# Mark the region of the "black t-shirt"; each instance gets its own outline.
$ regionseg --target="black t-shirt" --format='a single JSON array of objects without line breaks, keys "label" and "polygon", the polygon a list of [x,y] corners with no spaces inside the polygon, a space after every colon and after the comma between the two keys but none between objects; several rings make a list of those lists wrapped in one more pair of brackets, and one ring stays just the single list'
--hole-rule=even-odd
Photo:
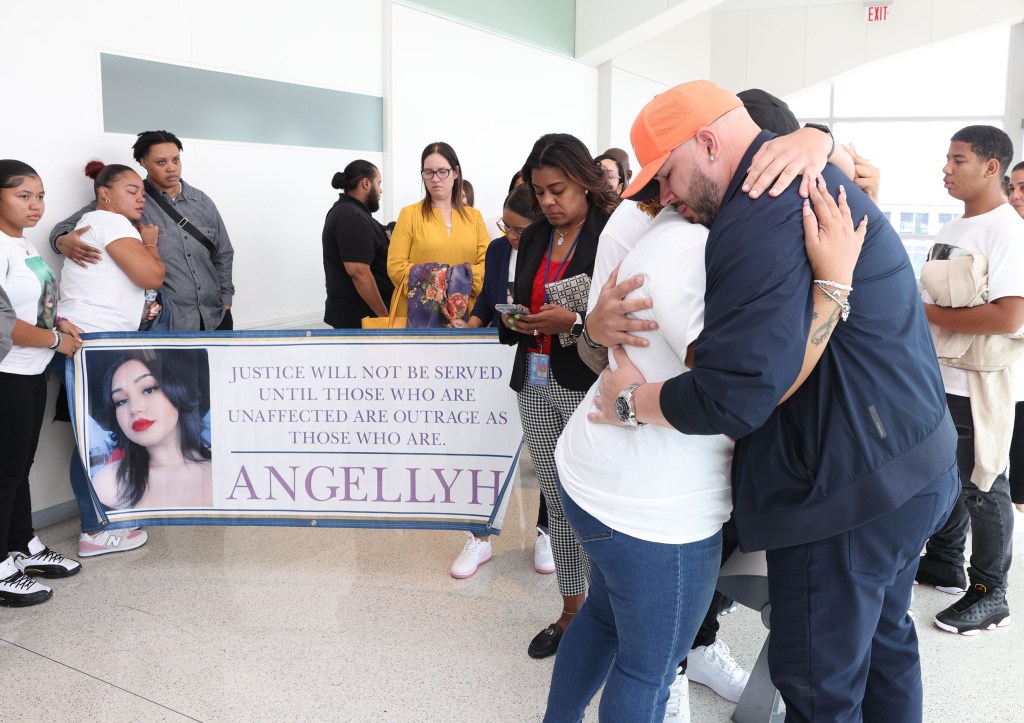
[{"label": "black t-shirt", "polygon": [[394,287],[387,274],[387,260],[389,241],[384,229],[371,215],[363,203],[342,193],[327,215],[322,236],[324,266],[326,281],[325,323],[335,328],[359,328],[363,317],[375,315],[368,304],[363,301],[344,266],[344,262],[368,263],[385,306],[390,305]]}]

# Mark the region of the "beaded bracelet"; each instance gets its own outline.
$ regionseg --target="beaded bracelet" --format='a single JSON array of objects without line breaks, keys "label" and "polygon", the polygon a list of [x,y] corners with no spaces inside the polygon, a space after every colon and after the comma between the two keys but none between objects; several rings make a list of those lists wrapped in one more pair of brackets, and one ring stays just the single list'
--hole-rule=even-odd
[{"label": "beaded bracelet", "polygon": [[852,291],[852,286],[829,280],[816,280],[812,281],[815,285],[829,287],[843,291],[849,292]]},{"label": "beaded bracelet", "polygon": [[841,320],[845,322],[848,318],[851,311],[851,307],[848,301],[849,294],[852,290],[852,287],[840,288],[838,284],[836,289],[829,291],[828,285],[836,283],[816,280],[813,282],[819,290],[839,307],[841,314]]}]

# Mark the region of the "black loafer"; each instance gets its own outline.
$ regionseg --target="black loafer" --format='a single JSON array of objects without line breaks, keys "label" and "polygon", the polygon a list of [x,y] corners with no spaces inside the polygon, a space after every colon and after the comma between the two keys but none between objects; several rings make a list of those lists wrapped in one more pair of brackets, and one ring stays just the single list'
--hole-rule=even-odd
[{"label": "black loafer", "polygon": [[536,659],[540,659],[548,657],[555,654],[558,648],[559,644],[564,632],[557,624],[551,624],[531,641],[528,651],[529,656]]}]

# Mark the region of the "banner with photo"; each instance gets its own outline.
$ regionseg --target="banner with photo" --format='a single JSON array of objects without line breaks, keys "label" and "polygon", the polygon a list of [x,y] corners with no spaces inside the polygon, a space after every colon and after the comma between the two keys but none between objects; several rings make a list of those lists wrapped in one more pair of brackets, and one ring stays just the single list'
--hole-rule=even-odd
[{"label": "banner with photo", "polygon": [[500,531],[522,445],[522,432],[514,393],[508,386],[514,351],[497,343],[494,330],[432,330],[277,331],[85,334],[86,343],[66,369],[75,433],[97,511],[113,528],[140,525],[258,525],[456,529],[495,534]]}]

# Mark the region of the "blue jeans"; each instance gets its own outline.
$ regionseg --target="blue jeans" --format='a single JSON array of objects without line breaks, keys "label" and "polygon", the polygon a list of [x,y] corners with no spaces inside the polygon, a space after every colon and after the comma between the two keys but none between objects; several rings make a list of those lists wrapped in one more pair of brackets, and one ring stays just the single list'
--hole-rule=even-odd
[{"label": "blue jeans", "polygon": [[554,723],[581,721],[587,705],[604,682],[599,714],[602,721],[661,722],[679,661],[684,659],[706,612],[714,591],[721,560],[721,531],[699,542],[684,544],[661,544],[641,540],[613,530],[580,508],[559,485],[566,516],[591,561],[591,583],[588,599],[567,630],[558,648],[544,721]]},{"label": "blue jeans", "polygon": [[93,534],[103,529],[103,523],[97,513],[97,508],[100,504],[93,494],[88,477],[80,458],[78,445],[75,444],[70,460],[69,475],[72,490],[74,494],[79,508],[82,532]]}]

